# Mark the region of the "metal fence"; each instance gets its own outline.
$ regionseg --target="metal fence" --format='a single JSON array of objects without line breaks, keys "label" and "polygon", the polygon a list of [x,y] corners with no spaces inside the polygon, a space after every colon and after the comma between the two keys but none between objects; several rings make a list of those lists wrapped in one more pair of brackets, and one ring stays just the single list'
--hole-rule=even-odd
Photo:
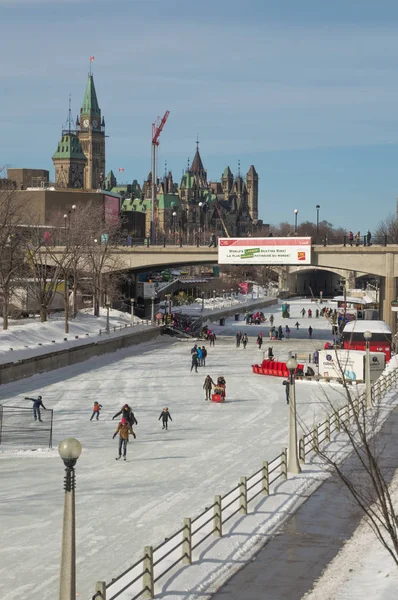
[{"label": "metal fence", "polygon": [[[237,514],[248,515],[248,506],[259,496],[267,496],[273,491],[272,486],[287,479],[287,448],[283,448],[280,454],[270,462],[264,461],[260,469],[248,477],[241,477],[239,483],[223,496],[216,495],[212,504],[194,518],[184,518],[182,527],[158,546],[145,546],[143,557],[109,583],[97,582],[96,591],[91,600],[114,600],[120,597],[125,591],[141,582],[139,591],[133,588],[129,600],[141,598],[145,600],[154,598],[154,584],[179,564],[191,564],[194,551],[211,536],[219,537],[223,536],[223,526]],[[365,393],[359,395],[352,402],[337,409],[323,422],[314,426],[312,430],[299,438],[299,461],[305,463],[307,456],[319,450],[321,445],[330,441],[332,433],[341,431],[342,425],[348,426],[356,415],[365,410]],[[398,380],[398,368],[387,375],[381,377],[373,384],[371,389],[373,402],[377,403]],[[182,548],[177,557],[175,551]]]},{"label": "metal fence", "polygon": [[53,410],[50,409],[46,410],[41,409],[41,417],[42,421],[34,421],[33,407],[14,407],[6,405],[0,405],[0,444],[14,444],[28,446],[32,448],[45,447],[52,448],[53,416]]}]

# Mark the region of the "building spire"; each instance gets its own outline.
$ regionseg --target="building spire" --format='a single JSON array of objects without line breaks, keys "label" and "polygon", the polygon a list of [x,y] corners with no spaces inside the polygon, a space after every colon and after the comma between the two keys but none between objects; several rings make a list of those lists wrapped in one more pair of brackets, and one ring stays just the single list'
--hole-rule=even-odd
[{"label": "building spire", "polygon": [[94,82],[93,75],[90,73],[88,77],[85,93],[81,110],[81,114],[89,114],[93,115],[100,116],[101,112],[99,106],[95,87]]},{"label": "building spire", "polygon": [[197,136],[196,143],[197,148],[196,149],[198,153],[199,151],[199,137],[197,132]]}]

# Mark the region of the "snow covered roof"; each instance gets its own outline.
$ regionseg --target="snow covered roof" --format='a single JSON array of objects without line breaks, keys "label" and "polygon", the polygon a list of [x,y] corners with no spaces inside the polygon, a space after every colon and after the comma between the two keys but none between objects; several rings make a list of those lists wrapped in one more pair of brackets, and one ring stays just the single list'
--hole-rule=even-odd
[{"label": "snow covered roof", "polygon": [[345,299],[343,295],[339,296],[334,296],[333,301],[343,302],[346,301],[347,303],[366,304],[374,303],[374,302],[369,296],[365,296],[362,298],[355,297],[351,297],[347,296]]},{"label": "snow covered roof", "polygon": [[369,331],[373,333],[391,334],[392,333],[390,328],[386,322],[377,320],[354,320],[346,324],[344,328],[344,333],[348,333],[352,332],[359,333],[364,333],[365,331]]}]

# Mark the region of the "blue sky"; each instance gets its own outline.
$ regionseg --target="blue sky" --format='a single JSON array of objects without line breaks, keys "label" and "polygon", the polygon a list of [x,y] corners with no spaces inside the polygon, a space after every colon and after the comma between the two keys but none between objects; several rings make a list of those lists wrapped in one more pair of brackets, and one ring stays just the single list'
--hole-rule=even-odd
[{"label": "blue sky", "polygon": [[386,0],[335,0],[332,4],[309,0],[200,0],[0,0],[1,39],[0,93],[0,165],[48,168],[53,173],[51,156],[55,150],[68,109],[68,94],[72,94],[73,115],[78,113],[84,93],[90,54],[95,56],[93,68],[98,97],[107,124],[107,170],[124,167],[123,181],[142,180],[150,169],[151,123],[168,108],[171,113],[161,138],[158,170],[163,173],[165,160],[178,180],[189,158],[193,158],[197,132],[201,143],[201,154],[210,179],[218,179],[227,164],[236,173],[239,159],[243,173],[254,163],[260,178],[260,217],[268,223],[293,222],[293,209],[299,208],[299,220],[316,220],[315,204],[321,204],[320,217],[350,230],[374,228],[380,220],[395,212],[395,199],[398,194],[398,3]]}]

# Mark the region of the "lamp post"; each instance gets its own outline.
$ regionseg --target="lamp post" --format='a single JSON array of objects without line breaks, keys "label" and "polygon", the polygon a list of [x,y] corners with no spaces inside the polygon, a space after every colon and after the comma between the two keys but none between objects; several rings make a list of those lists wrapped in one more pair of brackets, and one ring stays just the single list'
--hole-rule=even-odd
[{"label": "lamp post", "polygon": [[75,474],[74,467],[82,451],[81,443],[76,438],[68,438],[60,442],[58,449],[59,453],[65,465],[64,491],[65,489],[61,555],[60,580],[60,587],[59,600],[76,600],[76,552],[75,519]]},{"label": "lamp post", "polygon": [[231,288],[231,308],[233,305],[233,288]]},{"label": "lamp post", "polygon": [[175,244],[176,242],[175,234],[176,232],[176,218],[177,214],[174,210],[172,214],[173,218],[173,238]]},{"label": "lamp post", "polygon": [[201,295],[202,301],[202,313],[204,310],[204,303],[205,295],[203,291],[202,291]]},{"label": "lamp post", "polygon": [[213,290],[213,300],[215,300],[216,296],[216,290]]},{"label": "lamp post", "polygon": [[370,370],[370,341],[372,337],[372,333],[369,331],[365,331],[363,335],[366,343],[365,369],[365,386],[366,408],[372,408],[372,395],[371,391]]},{"label": "lamp post", "polygon": [[317,214],[316,223],[316,235],[317,241],[318,243],[319,226],[319,215],[320,205],[316,205]]},{"label": "lamp post", "polygon": [[298,209],[294,209],[295,220],[294,231],[294,235],[297,235],[297,229],[298,215],[298,211],[299,213]]},{"label": "lamp post", "polygon": [[301,468],[299,463],[297,449],[297,419],[296,410],[295,387],[294,373],[298,364],[295,358],[292,357],[288,359],[286,364],[290,374],[289,381],[289,447],[287,471],[296,474],[301,473]]},{"label": "lamp post", "polygon": [[109,334],[110,332],[110,304],[109,300],[107,300],[105,305],[107,310],[106,321],[106,333]]},{"label": "lamp post", "polygon": [[155,322],[155,298],[153,295],[151,298],[151,321],[153,325]]},{"label": "lamp post", "polygon": [[130,299],[131,305],[131,321],[135,320],[134,319],[134,303],[135,299],[133,298]]}]

